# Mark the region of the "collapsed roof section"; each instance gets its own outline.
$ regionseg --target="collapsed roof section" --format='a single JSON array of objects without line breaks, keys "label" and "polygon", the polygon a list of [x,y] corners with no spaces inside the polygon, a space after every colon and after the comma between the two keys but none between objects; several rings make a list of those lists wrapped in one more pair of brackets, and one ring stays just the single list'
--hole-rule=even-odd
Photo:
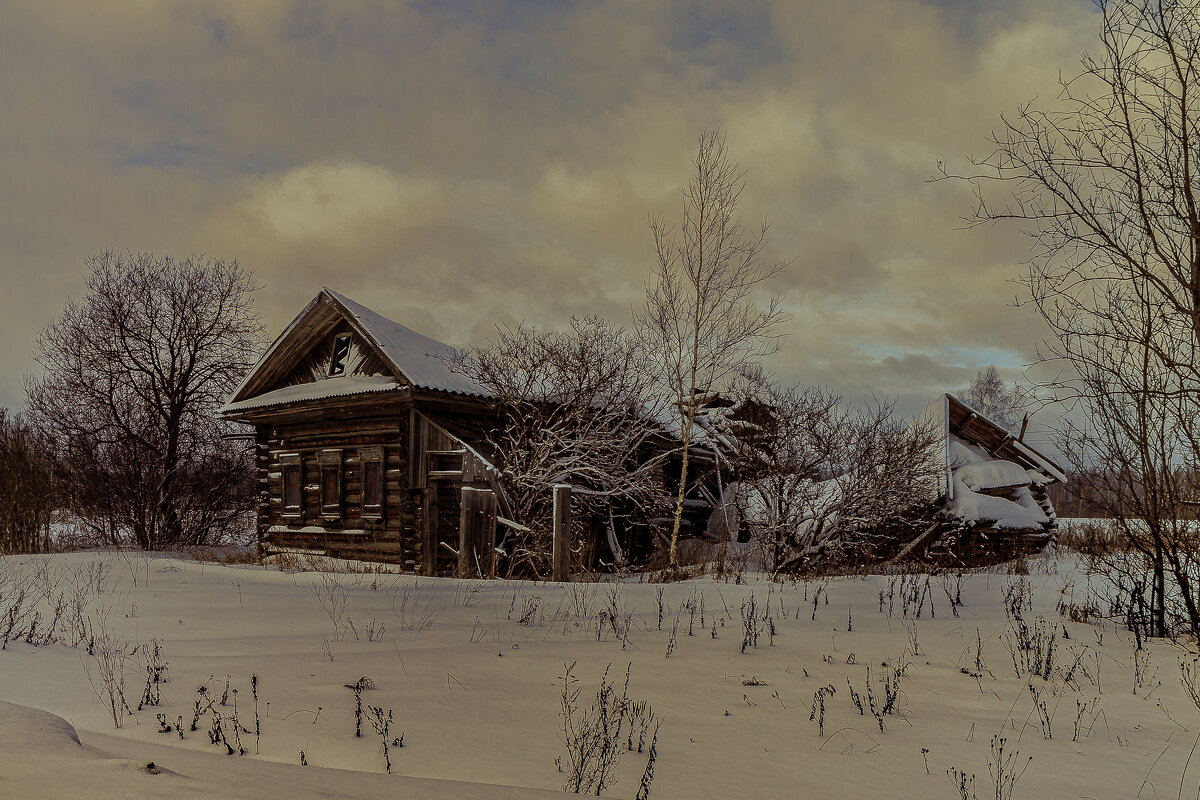
[{"label": "collapsed roof section", "polygon": [[949,511],[964,522],[1009,530],[1046,530],[1054,525],[1056,515],[1044,490],[1048,484],[1067,480],[1064,471],[1055,462],[985,415],[951,394],[942,394],[917,418],[944,431],[944,445],[939,447],[943,479],[942,491]]}]

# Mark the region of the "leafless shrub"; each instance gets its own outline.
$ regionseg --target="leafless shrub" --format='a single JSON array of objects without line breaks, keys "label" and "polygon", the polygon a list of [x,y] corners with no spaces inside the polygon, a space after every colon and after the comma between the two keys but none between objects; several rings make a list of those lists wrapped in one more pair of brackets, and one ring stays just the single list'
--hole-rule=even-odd
[{"label": "leafless shrub", "polygon": [[326,573],[320,573],[318,582],[311,586],[310,590],[316,598],[321,608],[329,618],[334,632],[334,641],[341,641],[347,629],[346,618],[346,613],[349,603],[349,587],[342,582],[337,576]]},{"label": "leafless shrub", "polygon": [[105,634],[98,638],[89,652],[81,661],[85,677],[92,691],[94,699],[109,709],[115,728],[122,728],[123,717],[134,715],[125,696],[126,683],[131,654],[128,641]]},{"label": "leafless shrub", "polygon": [[1019,680],[1033,675],[1049,681],[1054,666],[1058,633],[1057,626],[1039,616],[1032,627],[1021,620],[1015,620],[1010,623],[1010,629],[1004,633],[1003,639],[1012,659],[1015,674]]},{"label": "leafless shrub", "polygon": [[50,536],[53,513],[61,504],[63,489],[59,473],[55,470],[52,456],[53,448],[45,436],[19,416],[9,414],[7,409],[0,408],[0,554],[48,552],[54,547]]},{"label": "leafless shrub", "polygon": [[[878,681],[872,681],[870,664],[866,666],[865,679],[866,707],[876,720],[881,732],[885,732],[885,718],[889,715],[901,716],[898,704],[902,679],[906,675],[908,664],[901,658],[890,663],[886,662],[881,666],[883,673]],[[851,701],[859,708],[861,714],[864,710],[861,696],[850,684]]]},{"label": "leafless shrub", "polygon": [[975,775],[967,773],[956,768],[952,768],[947,771],[947,776],[957,791],[959,796],[959,800],[977,800],[977,796],[975,790]]},{"label": "leafless shrub", "polygon": [[393,590],[391,606],[398,623],[398,628],[403,631],[422,632],[429,630],[446,607],[440,593],[423,591],[415,586],[411,593],[409,589],[399,589]]},{"label": "leafless shrub", "polygon": [[460,352],[451,361],[451,368],[469,376],[495,399],[503,415],[487,436],[489,448],[496,453],[504,490],[500,501],[505,513],[525,529],[507,528],[503,544],[504,575],[538,577],[548,572],[552,548],[552,485],[568,483],[584,490],[572,495],[572,518],[575,540],[593,548],[591,522],[599,519],[605,529],[603,546],[612,564],[620,568],[636,555],[628,552],[628,532],[636,521],[650,520],[665,513],[667,501],[660,474],[662,456],[654,442],[662,436],[651,390],[652,375],[639,341],[630,332],[597,317],[573,318],[567,332],[543,331],[524,325],[498,328],[489,345]]},{"label": "leafless shrub", "polygon": [[147,705],[156,706],[162,705],[161,684],[168,682],[168,663],[165,659],[162,647],[162,639],[153,638],[134,649],[135,653],[140,655],[146,674],[146,684],[138,708],[139,712]]},{"label": "leafless shrub", "polygon": [[1011,800],[1013,791],[1016,783],[1024,774],[1032,760],[1032,755],[1022,764],[1019,751],[1004,751],[1008,740],[995,734],[990,741],[990,753],[988,761],[989,775],[995,789],[996,800]]},{"label": "leafless shrub", "polygon": [[627,717],[629,704],[628,689],[630,671],[627,667],[624,686],[620,694],[615,691],[614,685],[608,678],[608,667],[601,678],[600,685],[591,706],[581,711],[579,704],[580,687],[578,679],[572,675],[576,662],[564,666],[560,690],[561,740],[566,750],[566,760],[556,759],[559,769],[566,774],[563,785],[564,790],[578,794],[594,793],[598,796],[616,782],[615,771],[622,753],[622,729]]},{"label": "leafless shrub", "polygon": [[381,737],[381,747],[385,763],[385,771],[390,775],[392,764],[390,755],[392,747],[403,747],[403,733],[397,737],[392,736],[391,728],[393,720],[393,710],[389,708],[385,711],[382,707],[368,706],[368,718],[375,732]]}]

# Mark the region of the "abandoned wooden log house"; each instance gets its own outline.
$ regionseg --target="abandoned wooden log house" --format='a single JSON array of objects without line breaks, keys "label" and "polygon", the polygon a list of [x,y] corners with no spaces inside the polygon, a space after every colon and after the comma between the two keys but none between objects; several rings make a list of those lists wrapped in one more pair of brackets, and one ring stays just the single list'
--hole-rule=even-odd
[{"label": "abandoned wooden log house", "polygon": [[[457,570],[462,522],[474,537],[493,536],[499,511],[496,470],[462,434],[450,431],[458,419],[495,416],[482,390],[467,378],[450,370],[442,360],[451,348],[388,319],[326,287],[294,318],[238,387],[219,415],[254,426],[259,494],[257,521],[260,551],[296,550],[345,558],[394,562],[424,574],[442,574]],[[490,574],[492,547],[478,546],[478,571]]]},{"label": "abandoned wooden log house", "polygon": [[[257,523],[260,552],[298,551],[344,558],[393,562],[426,575],[494,575],[498,529],[522,527],[508,511],[495,453],[487,444],[487,432],[505,421],[482,387],[449,368],[444,360],[452,348],[388,319],[326,287],[285,328],[219,412],[222,417],[254,426],[259,496]],[[712,509],[691,508],[692,526],[702,528]],[[641,526],[641,553],[650,548],[648,526]],[[590,523],[576,518],[576,531]]]}]

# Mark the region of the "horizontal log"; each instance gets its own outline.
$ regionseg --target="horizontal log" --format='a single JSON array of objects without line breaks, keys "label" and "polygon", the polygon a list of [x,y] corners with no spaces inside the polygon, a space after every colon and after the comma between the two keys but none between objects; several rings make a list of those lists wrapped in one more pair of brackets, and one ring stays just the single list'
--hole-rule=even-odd
[{"label": "horizontal log", "polygon": [[328,543],[327,546],[332,550],[360,552],[366,551],[385,552],[403,552],[406,548],[404,544],[399,542],[381,542],[343,543],[339,542],[337,543]]}]

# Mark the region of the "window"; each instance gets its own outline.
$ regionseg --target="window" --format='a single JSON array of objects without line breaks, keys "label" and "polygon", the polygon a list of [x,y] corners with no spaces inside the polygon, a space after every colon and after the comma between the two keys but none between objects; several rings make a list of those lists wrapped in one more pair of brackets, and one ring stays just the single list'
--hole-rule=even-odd
[{"label": "window", "polygon": [[351,339],[350,334],[343,334],[336,337],[334,341],[334,347],[329,368],[329,376],[335,376],[344,375],[346,364],[349,355]]},{"label": "window", "polygon": [[379,520],[383,518],[384,506],[384,461],[382,448],[363,448],[359,452],[362,469],[362,515],[364,519],[372,519]]},{"label": "window", "polygon": [[320,473],[320,491],[321,513],[324,518],[340,518],[342,513],[342,450],[323,450],[318,453],[318,461]]},{"label": "window", "polygon": [[301,481],[301,460],[299,454],[283,454],[278,457],[281,465],[282,489],[282,514],[283,518],[301,519],[303,515]]}]

